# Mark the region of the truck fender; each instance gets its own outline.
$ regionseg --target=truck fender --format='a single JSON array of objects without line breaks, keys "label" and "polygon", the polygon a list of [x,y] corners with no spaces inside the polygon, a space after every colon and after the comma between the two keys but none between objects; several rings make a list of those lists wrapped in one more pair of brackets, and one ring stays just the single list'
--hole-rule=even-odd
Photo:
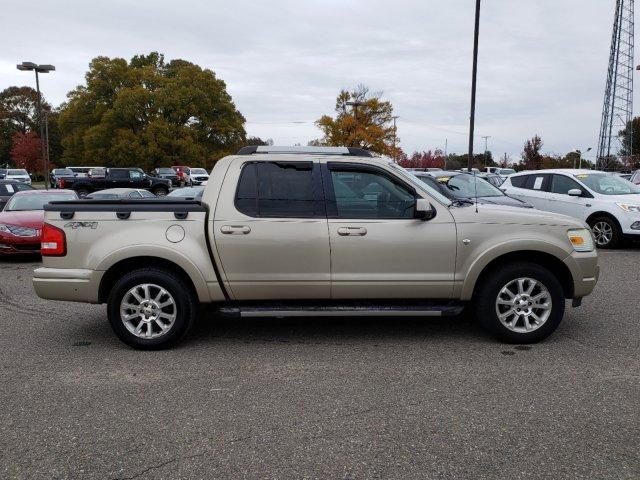
[{"label": "truck fender", "polygon": [[[528,253],[533,252],[549,256],[569,269],[564,261],[569,255],[566,250],[555,244],[541,240],[535,241],[528,239],[516,239],[502,242],[492,246],[477,254],[475,259],[467,269],[460,272],[460,277],[464,279],[460,296],[461,300],[471,300],[478,279],[488,265],[495,260],[506,255],[522,253],[522,261],[531,260],[527,256]],[[576,272],[570,271],[572,276]]]},{"label": "truck fender", "polygon": [[[184,255],[177,251],[167,247],[149,244],[142,244],[120,248],[112,252],[100,261],[95,270],[106,271],[119,262],[130,259],[141,258],[141,262],[140,267],[145,266],[141,257],[152,258],[158,258],[173,263],[182,269],[189,277],[195,288],[199,301],[204,303],[211,302],[213,298],[206,280],[198,267]],[[224,298],[221,290],[220,297]]]}]

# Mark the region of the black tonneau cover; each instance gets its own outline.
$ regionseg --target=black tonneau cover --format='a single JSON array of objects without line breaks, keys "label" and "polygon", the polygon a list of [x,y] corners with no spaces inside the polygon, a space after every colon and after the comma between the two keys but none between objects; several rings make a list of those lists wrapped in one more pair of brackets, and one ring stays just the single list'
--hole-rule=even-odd
[{"label": "black tonneau cover", "polygon": [[180,199],[131,199],[109,200],[97,200],[87,199],[85,200],[57,201],[51,202],[43,207],[45,211],[64,212],[171,212],[205,212],[206,208],[202,205],[200,201]]}]

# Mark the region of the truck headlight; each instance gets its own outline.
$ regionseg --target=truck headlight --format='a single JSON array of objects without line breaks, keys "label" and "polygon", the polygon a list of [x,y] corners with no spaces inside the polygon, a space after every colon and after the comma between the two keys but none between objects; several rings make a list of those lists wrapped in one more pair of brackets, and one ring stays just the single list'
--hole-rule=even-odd
[{"label": "truck headlight", "polygon": [[627,213],[636,213],[640,212],[640,205],[629,204],[623,203],[616,203],[616,205]]},{"label": "truck headlight", "polygon": [[592,234],[589,230],[585,229],[572,229],[567,232],[568,238],[574,250],[578,252],[590,252],[594,250],[594,243]]}]

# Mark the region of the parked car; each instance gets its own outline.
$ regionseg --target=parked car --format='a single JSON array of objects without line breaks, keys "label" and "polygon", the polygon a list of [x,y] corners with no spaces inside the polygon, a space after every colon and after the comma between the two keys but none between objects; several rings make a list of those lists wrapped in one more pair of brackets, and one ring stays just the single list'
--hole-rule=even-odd
[{"label": "parked car", "polygon": [[575,306],[593,290],[598,278],[597,256],[590,231],[584,223],[566,216],[530,209],[485,205],[477,211],[467,202],[455,202],[390,161],[356,148],[288,147],[248,147],[217,162],[211,175],[218,180],[205,186],[203,201],[172,199],[104,202],[84,201],[53,203],[47,206],[43,240],[44,266],[34,271],[33,285],[40,298],[107,304],[107,316],[117,336],[128,345],[144,349],[163,348],[179,342],[194,321],[199,303],[213,303],[218,312],[246,317],[285,316],[444,316],[460,314],[466,304],[472,304],[481,323],[501,340],[523,343],[539,341],[553,332],[564,316],[565,298],[573,298]]},{"label": "parked car", "polygon": [[189,186],[206,185],[209,178],[209,174],[205,169],[201,168],[190,168],[187,177],[187,183]]},{"label": "parked car", "polygon": [[87,177],[92,178],[105,178],[107,169],[104,167],[93,167],[88,171],[87,176]]},{"label": "parked car", "polygon": [[87,177],[89,172],[93,167],[84,167],[70,166],[72,167],[67,167],[72,171],[73,171],[75,176],[79,178],[83,178]]},{"label": "parked car", "polygon": [[84,199],[103,200],[131,199],[152,198],[156,198],[155,194],[143,189],[121,188],[112,188],[91,193],[85,196]]},{"label": "parked car", "polygon": [[192,187],[184,187],[176,189],[171,192],[166,196],[169,198],[188,198],[192,199],[201,200],[204,192],[204,186],[194,186]]},{"label": "parked car", "polygon": [[176,172],[174,169],[167,167],[155,168],[151,173],[151,176],[155,177],[160,178],[166,179],[171,181],[172,186],[180,186],[180,181]]},{"label": "parked car", "polygon": [[32,186],[28,184],[14,180],[0,180],[0,210],[2,210],[10,198],[16,193],[22,191],[31,190],[35,190]]},{"label": "parked car", "polygon": [[190,168],[191,167],[185,166],[172,166],[171,168],[175,171],[177,175],[179,180],[179,185],[184,186],[188,184],[188,179]]},{"label": "parked car", "polygon": [[30,176],[26,169],[8,169],[4,179],[14,180],[25,183],[31,185],[32,181]]},{"label": "parked car", "polygon": [[516,173],[515,169],[511,168],[495,167],[487,167],[486,170],[487,173],[492,173],[496,174],[500,176],[504,179],[510,175]]},{"label": "parked car", "polygon": [[60,188],[58,185],[59,180],[63,178],[75,178],[75,175],[73,171],[67,168],[56,168],[51,170],[49,178],[50,180],[50,188]]},{"label": "parked car", "polygon": [[44,216],[43,210],[45,205],[52,201],[74,200],[78,198],[74,191],[62,190],[38,190],[34,189],[17,192],[11,197],[0,214],[0,255],[33,254],[41,253],[41,233],[43,228]]},{"label": "parked car", "polygon": [[156,196],[163,196],[169,193],[171,186],[171,180],[148,176],[139,168],[108,168],[104,178],[76,178],[74,182],[67,187],[76,191],[81,198],[85,197],[90,193],[109,188],[123,188],[144,189],[150,191]]},{"label": "parked car", "polygon": [[538,209],[567,215],[578,219],[587,223],[593,231],[597,246],[603,248],[616,248],[624,238],[640,238],[640,187],[628,181],[610,173],[599,171],[572,169],[553,169],[520,173],[510,176],[501,187],[509,195],[531,203]]},{"label": "parked car", "polygon": [[495,173],[481,172],[476,175],[477,176],[488,182],[495,187],[499,187],[504,183],[505,177],[503,177]]},{"label": "parked car", "polygon": [[422,181],[435,188],[452,200],[464,200],[474,202],[477,197],[479,203],[484,204],[492,204],[528,208],[532,208],[531,204],[522,201],[516,198],[512,198],[482,178],[477,174],[473,175],[468,173],[453,171],[437,171],[435,172],[414,172],[412,173]]}]

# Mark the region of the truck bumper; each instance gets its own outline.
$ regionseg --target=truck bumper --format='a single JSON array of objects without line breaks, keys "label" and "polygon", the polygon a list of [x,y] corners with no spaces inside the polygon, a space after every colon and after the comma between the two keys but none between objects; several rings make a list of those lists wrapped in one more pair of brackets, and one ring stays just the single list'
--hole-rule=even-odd
[{"label": "truck bumper", "polygon": [[62,269],[41,267],[34,271],[33,284],[36,294],[41,298],[46,299],[90,303],[99,303],[98,296],[99,288],[101,279],[104,272],[85,269]]},{"label": "truck bumper", "polygon": [[597,263],[597,254],[595,250],[592,252],[574,252],[563,261],[570,271],[573,279],[573,299],[579,299],[591,293],[595,287],[599,278],[599,267]]}]

